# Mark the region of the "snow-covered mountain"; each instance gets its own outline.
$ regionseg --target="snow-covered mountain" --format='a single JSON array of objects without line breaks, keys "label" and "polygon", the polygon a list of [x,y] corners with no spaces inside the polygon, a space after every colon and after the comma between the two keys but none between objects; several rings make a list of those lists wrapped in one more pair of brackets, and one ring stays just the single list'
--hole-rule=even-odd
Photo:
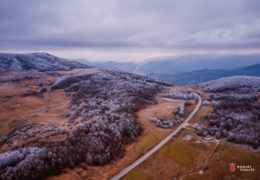
[{"label": "snow-covered mountain", "polygon": [[11,70],[14,71],[23,71],[27,70],[40,71],[44,71],[65,70],[70,70],[76,68],[89,68],[89,66],[79,63],[80,62],[71,61],[51,55],[47,53],[40,53],[20,54],[14,54],[0,53],[0,71],[7,71]]}]

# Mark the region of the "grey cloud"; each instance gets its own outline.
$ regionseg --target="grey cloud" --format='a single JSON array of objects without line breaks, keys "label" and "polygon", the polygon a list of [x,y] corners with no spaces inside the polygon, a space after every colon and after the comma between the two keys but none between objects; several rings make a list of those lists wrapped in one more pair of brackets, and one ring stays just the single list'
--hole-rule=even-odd
[{"label": "grey cloud", "polygon": [[67,1],[57,0],[26,0],[22,1],[18,0],[0,0],[0,48],[5,48],[9,47],[18,48],[22,46],[31,47],[39,46],[66,47],[141,47],[176,48],[205,48],[203,49],[212,48],[222,49],[231,48],[260,48],[260,40],[259,36],[260,24],[260,4],[258,0],[220,0],[216,1],[204,0],[184,0],[180,1],[170,0],[133,0],[129,1],[115,0],[71,0]]}]

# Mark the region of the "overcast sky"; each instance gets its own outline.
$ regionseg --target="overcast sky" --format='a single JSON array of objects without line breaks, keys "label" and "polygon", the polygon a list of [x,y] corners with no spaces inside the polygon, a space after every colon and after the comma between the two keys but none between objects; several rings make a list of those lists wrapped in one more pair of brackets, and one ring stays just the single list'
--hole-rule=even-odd
[{"label": "overcast sky", "polygon": [[128,61],[130,60],[139,61],[156,56],[166,56],[188,54],[215,53],[251,53],[260,52],[260,0],[0,0],[0,51],[5,52],[18,52],[45,51],[68,58],[78,58],[82,57],[91,60],[107,60]]}]

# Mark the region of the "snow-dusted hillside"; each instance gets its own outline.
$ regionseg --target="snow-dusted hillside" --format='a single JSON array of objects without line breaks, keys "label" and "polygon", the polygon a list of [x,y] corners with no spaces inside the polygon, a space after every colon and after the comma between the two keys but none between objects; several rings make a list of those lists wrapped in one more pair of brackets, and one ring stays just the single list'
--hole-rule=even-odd
[{"label": "snow-dusted hillside", "polygon": [[254,148],[259,148],[260,144],[260,138],[259,134],[260,130],[260,103],[258,100],[259,96],[257,91],[260,91],[260,77],[238,76],[232,76],[234,77],[223,78],[201,84],[200,87],[202,87],[204,91],[213,93],[207,100],[209,105],[212,100],[213,110],[214,111],[204,117],[209,121],[209,128],[200,128],[196,130],[200,131],[205,136],[209,134],[219,139],[223,137],[228,139],[230,141],[240,144],[246,144],[250,145]]},{"label": "snow-dusted hillside", "polygon": [[[63,129],[47,127],[48,131],[55,131],[57,135],[68,134],[63,140],[52,142],[38,144],[33,146],[29,145],[24,147],[15,146],[12,150],[0,154],[0,179],[27,179],[43,179],[44,177],[58,173],[63,169],[68,167],[73,168],[83,162],[85,162],[90,165],[103,165],[116,158],[124,156],[124,144],[130,143],[134,141],[141,131],[141,127],[136,119],[135,112],[146,105],[155,103],[155,95],[163,90],[168,84],[162,81],[157,81],[146,77],[115,70],[100,70],[99,72],[88,74],[80,74],[62,77],[58,78],[53,85],[48,85],[47,89],[51,89],[50,93],[54,93],[59,89],[63,89],[67,96],[70,100],[67,111],[68,115],[68,120],[64,127],[71,127],[70,133]],[[46,132],[46,130],[42,124],[34,124],[29,126],[20,126],[11,131],[0,139],[0,146],[9,142],[13,139],[33,137]],[[43,127],[36,133],[31,130],[36,126]],[[30,128],[30,132],[26,131]]]},{"label": "snow-dusted hillside", "polygon": [[88,68],[88,66],[77,62],[71,61],[51,55],[47,53],[40,53],[20,54],[12,54],[0,53],[0,71],[10,71],[8,70],[17,71],[23,71],[27,70],[40,71],[44,71],[65,70],[70,70],[76,68]]},{"label": "snow-dusted hillside", "polygon": [[227,90],[234,90],[240,88],[249,88],[258,91],[260,90],[260,77],[248,76],[235,76],[231,77],[228,77],[215,80],[200,84],[199,86],[205,91],[208,92],[219,92]]}]

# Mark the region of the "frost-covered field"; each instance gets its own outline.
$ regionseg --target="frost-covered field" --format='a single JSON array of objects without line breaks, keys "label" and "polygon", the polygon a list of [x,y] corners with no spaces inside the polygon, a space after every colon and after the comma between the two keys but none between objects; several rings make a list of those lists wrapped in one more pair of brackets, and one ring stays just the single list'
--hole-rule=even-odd
[{"label": "frost-covered field", "polygon": [[201,84],[204,91],[213,93],[207,101],[210,102],[211,100],[214,108],[213,112],[205,116],[207,120],[208,119],[210,127],[209,129],[199,125],[196,125],[197,130],[198,130],[204,135],[212,135],[219,139],[225,137],[229,140],[241,144],[246,144],[250,145],[255,148],[259,148],[260,144],[260,103],[258,100],[258,93],[256,92],[260,90],[260,78],[258,77],[234,76],[236,77],[224,78],[220,79]]},{"label": "frost-covered field", "polygon": [[[73,168],[82,161],[92,165],[102,165],[117,157],[122,157],[124,154],[124,144],[129,143],[134,141],[141,131],[141,128],[136,119],[133,113],[148,104],[156,103],[153,96],[163,90],[166,83],[148,78],[119,71],[101,70],[100,72],[92,74],[62,77],[57,80],[52,86],[52,91],[56,91],[56,89],[63,89],[71,100],[68,106],[73,112],[68,119],[68,125],[80,124],[73,129],[67,139],[56,142],[51,142],[32,147],[33,146],[23,147],[16,147],[11,151],[0,154],[0,179],[41,179],[54,173],[58,173],[64,168],[69,167]],[[21,132],[13,132],[16,134]]]}]

